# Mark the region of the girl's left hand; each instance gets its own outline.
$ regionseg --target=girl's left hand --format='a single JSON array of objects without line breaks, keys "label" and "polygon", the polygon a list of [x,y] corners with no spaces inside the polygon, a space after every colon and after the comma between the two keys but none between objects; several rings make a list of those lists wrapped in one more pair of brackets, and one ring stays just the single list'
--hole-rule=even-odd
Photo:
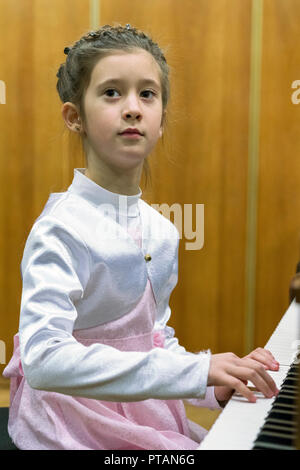
[{"label": "girl's left hand", "polygon": [[[249,358],[258,362],[262,364],[266,370],[279,371],[279,364],[274,357],[271,352],[263,348],[257,348],[249,354],[243,358]],[[215,386],[215,397],[223,408],[227,402],[231,397],[234,391],[234,390],[228,387],[224,386]],[[248,383],[244,382],[246,385]]]}]

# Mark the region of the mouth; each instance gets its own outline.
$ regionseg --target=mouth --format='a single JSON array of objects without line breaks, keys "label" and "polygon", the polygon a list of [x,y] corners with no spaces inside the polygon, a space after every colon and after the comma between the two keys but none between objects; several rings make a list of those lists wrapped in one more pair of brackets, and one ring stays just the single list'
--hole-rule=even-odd
[{"label": "mouth", "polygon": [[122,136],[122,137],[127,139],[132,140],[140,139],[143,135],[139,129],[135,128],[128,128],[119,134]]},{"label": "mouth", "polygon": [[137,139],[143,137],[142,134],[138,133],[126,132],[122,132],[124,133],[118,134],[122,137],[130,139]]},{"label": "mouth", "polygon": [[135,128],[129,128],[125,129],[122,133],[121,131],[120,135],[126,135],[130,134],[143,136],[141,135],[143,135],[141,131],[139,129]]}]

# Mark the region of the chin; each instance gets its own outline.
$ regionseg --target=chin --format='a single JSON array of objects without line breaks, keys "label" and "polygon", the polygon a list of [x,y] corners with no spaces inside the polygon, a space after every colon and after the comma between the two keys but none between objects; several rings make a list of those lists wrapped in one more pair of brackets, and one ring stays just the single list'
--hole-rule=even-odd
[{"label": "chin", "polygon": [[146,157],[147,156],[136,155],[132,154],[128,154],[123,156],[122,157],[117,159],[116,164],[117,165],[118,165],[125,168],[128,167],[135,167],[140,165],[143,164]]}]

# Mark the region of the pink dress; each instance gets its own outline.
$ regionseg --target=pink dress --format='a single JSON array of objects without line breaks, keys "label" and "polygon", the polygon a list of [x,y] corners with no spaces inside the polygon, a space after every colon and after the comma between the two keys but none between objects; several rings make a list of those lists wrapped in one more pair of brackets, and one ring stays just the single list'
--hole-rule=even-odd
[{"label": "pink dress", "polygon": [[[33,389],[29,386],[23,373],[20,356],[18,333],[14,339],[14,354],[3,375],[11,380],[10,400],[9,433],[16,446],[20,449],[49,450],[164,450],[196,450],[207,431],[193,422],[193,440],[182,400],[163,400],[151,399],[135,402],[112,402],[66,395],[58,393]],[[163,347],[164,336],[162,331],[154,331],[156,304],[149,278],[144,294],[139,303],[131,312],[116,320],[88,329],[74,330],[73,335],[82,345],[90,345],[94,343],[100,343],[112,346],[122,351],[148,351],[155,347]],[[131,233],[137,243],[141,244],[139,230]]]}]

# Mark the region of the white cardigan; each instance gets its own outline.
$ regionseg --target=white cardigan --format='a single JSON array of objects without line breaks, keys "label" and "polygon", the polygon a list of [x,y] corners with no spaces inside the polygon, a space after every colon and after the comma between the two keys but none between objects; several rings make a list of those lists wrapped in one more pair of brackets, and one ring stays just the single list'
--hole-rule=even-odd
[{"label": "white cardigan", "polygon": [[[169,297],[177,282],[179,235],[176,226],[140,198],[141,192],[133,196],[121,196],[104,189],[84,175],[84,169],[74,169],[74,180],[66,192],[51,194],[41,214],[35,222],[27,239],[21,265],[23,285],[19,331],[21,359],[25,377],[32,388],[109,401],[137,401],[150,398],[165,399],[201,398],[199,406],[218,407],[212,387],[206,387],[210,360],[210,351],[194,354],[186,351],[174,336],[174,330],[166,325],[170,317]],[[142,297],[149,276],[157,305],[156,329],[163,329],[167,335],[165,348],[155,348],[148,352],[124,352],[107,345],[95,344],[87,347],[79,343],[72,334],[73,330],[93,327],[121,317],[133,309]],[[122,225],[127,219],[126,214],[135,217],[139,212],[142,224],[142,248],[140,249]],[[144,259],[148,253],[151,257],[151,262]]]}]

